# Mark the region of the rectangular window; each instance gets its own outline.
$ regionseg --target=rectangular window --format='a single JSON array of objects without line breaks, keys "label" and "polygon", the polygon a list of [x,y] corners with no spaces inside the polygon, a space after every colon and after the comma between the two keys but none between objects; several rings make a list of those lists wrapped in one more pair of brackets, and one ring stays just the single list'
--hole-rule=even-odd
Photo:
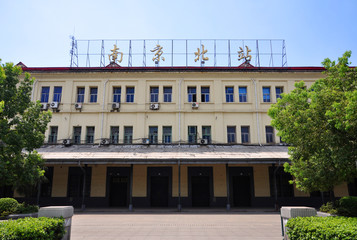
[{"label": "rectangular window", "polygon": [[227,142],[230,143],[236,143],[236,127],[234,126],[227,126]]},{"label": "rectangular window", "polygon": [[197,142],[197,126],[188,126],[188,142],[191,144],[196,144]]},{"label": "rectangular window", "polygon": [[92,174],[91,167],[84,167],[85,171],[85,180],[84,182],[84,174],[83,170],[79,167],[69,167],[68,174],[68,179],[67,196],[69,197],[78,198],[83,196],[83,187],[85,181],[85,194],[86,198],[90,196],[91,182],[91,176]]},{"label": "rectangular window", "polygon": [[49,99],[49,95],[50,87],[42,87],[41,94],[41,103],[48,103]]},{"label": "rectangular window", "polygon": [[59,102],[61,101],[62,87],[56,86],[58,87],[54,87],[54,89],[53,102]]},{"label": "rectangular window", "polygon": [[134,102],[134,98],[135,88],[133,87],[127,87],[126,90],[126,102]]},{"label": "rectangular window", "polygon": [[159,87],[150,87],[150,99],[151,103],[156,103],[160,100],[158,100],[159,94]]},{"label": "rectangular window", "polygon": [[201,102],[209,102],[210,100],[210,88],[208,87],[201,87]]},{"label": "rectangular window", "polygon": [[248,126],[241,126],[241,142],[244,143],[249,143],[250,141],[249,133],[250,131],[250,127]]},{"label": "rectangular window", "polygon": [[132,144],[133,132],[133,127],[126,126],[125,128],[124,126],[124,144]]},{"label": "rectangular window", "polygon": [[276,100],[277,102],[279,98],[282,98],[281,94],[283,93],[283,87],[277,87],[275,88],[276,92]]},{"label": "rectangular window", "polygon": [[273,167],[269,167],[270,188],[270,192],[272,197],[276,196],[275,195],[275,183],[276,185],[277,193],[277,197],[294,197],[294,190],[293,185],[288,182],[293,179],[291,175],[290,174],[285,172],[283,167],[280,167],[277,169]]},{"label": "rectangular window", "polygon": [[239,87],[239,102],[247,102],[247,87]]},{"label": "rectangular window", "polygon": [[110,133],[110,140],[112,144],[118,144],[119,142],[119,126],[111,126]]},{"label": "rectangular window", "polygon": [[86,143],[89,144],[95,143],[94,142],[94,137],[95,127],[87,127]]},{"label": "rectangular window", "polygon": [[264,127],[266,128],[266,143],[274,143],[274,131],[273,127],[269,126]]},{"label": "rectangular window", "polygon": [[157,144],[158,142],[158,127],[156,126],[150,126],[149,129],[149,138],[150,144]]},{"label": "rectangular window", "polygon": [[163,142],[164,144],[168,144],[172,143],[172,127],[170,126],[164,126],[163,129]]},{"label": "rectangular window", "polygon": [[97,98],[98,88],[96,87],[91,87],[90,90],[90,101],[91,103],[95,103],[97,102]]},{"label": "rectangular window", "polygon": [[50,129],[50,131],[48,143],[53,143],[53,144],[57,143],[58,129],[58,127],[56,126],[51,126]]},{"label": "rectangular window", "polygon": [[208,143],[211,143],[211,126],[202,126],[202,139],[206,139]]},{"label": "rectangular window", "polygon": [[263,102],[271,102],[270,97],[270,87],[263,87]]},{"label": "rectangular window", "polygon": [[172,102],[172,87],[164,87],[164,102]]},{"label": "rectangular window", "polygon": [[78,87],[77,90],[77,103],[83,103],[84,101],[85,88],[83,87]]},{"label": "rectangular window", "polygon": [[226,98],[226,102],[234,102],[234,88],[232,87],[226,87],[225,90]]},{"label": "rectangular window", "polygon": [[74,127],[73,130],[73,138],[74,144],[81,144],[81,127]]},{"label": "rectangular window", "polygon": [[120,103],[121,101],[121,87],[114,87],[113,90],[113,102],[116,103]]},{"label": "rectangular window", "polygon": [[197,102],[196,93],[196,87],[188,87],[188,102]]}]

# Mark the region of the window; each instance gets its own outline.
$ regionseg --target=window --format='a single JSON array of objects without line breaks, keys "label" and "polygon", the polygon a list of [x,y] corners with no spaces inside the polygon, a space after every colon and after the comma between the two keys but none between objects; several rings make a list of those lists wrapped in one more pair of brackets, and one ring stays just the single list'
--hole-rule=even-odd
[{"label": "window", "polygon": [[159,92],[159,88],[157,87],[150,87],[150,101],[153,103],[157,103],[158,101]]},{"label": "window", "polygon": [[74,144],[81,144],[81,127],[74,127],[73,130],[73,138]]},{"label": "window", "polygon": [[226,102],[234,102],[234,88],[232,87],[227,87],[225,88],[226,98]]},{"label": "window", "polygon": [[227,142],[230,143],[236,143],[236,127],[234,126],[228,126],[227,129]]},{"label": "window", "polygon": [[83,103],[84,101],[85,88],[84,87],[80,87],[78,88],[77,89],[77,103]]},{"label": "window", "polygon": [[135,88],[133,87],[127,87],[126,90],[126,102],[134,102],[134,98]]},{"label": "window", "polygon": [[116,103],[120,103],[121,101],[121,87],[114,87],[113,90],[113,102]]},{"label": "window", "polygon": [[49,99],[49,95],[50,87],[42,87],[41,94],[41,103],[48,103]]},{"label": "window", "polygon": [[208,143],[211,143],[211,126],[202,126],[202,139],[206,139]]},{"label": "window", "polygon": [[241,142],[244,143],[248,143],[250,142],[249,135],[249,130],[250,130],[249,126],[241,126]]},{"label": "window", "polygon": [[126,126],[125,128],[124,126],[124,144],[132,144],[133,131],[133,127]]},{"label": "window", "polygon": [[150,126],[149,129],[149,138],[150,144],[157,144],[158,142],[158,127],[156,126]]},{"label": "window", "polygon": [[196,144],[197,142],[197,126],[188,126],[188,142],[191,144]]},{"label": "window", "polygon": [[172,102],[172,87],[164,87],[164,102]]},{"label": "window", "polygon": [[110,130],[110,140],[112,144],[118,144],[119,142],[119,126],[112,126]]},{"label": "window", "polygon": [[91,176],[92,174],[91,167],[84,167],[85,171],[85,180],[84,182],[84,173],[80,167],[69,167],[68,174],[68,179],[67,196],[76,198],[84,196],[83,195],[83,187],[85,181],[85,195],[87,197],[91,196],[90,195],[91,183]]},{"label": "window", "polygon": [[163,129],[163,143],[166,144],[172,143],[172,127],[170,126],[164,126]]},{"label": "window", "polygon": [[94,137],[95,127],[87,127],[86,143],[89,144],[95,143],[94,142]]},{"label": "window", "polygon": [[58,127],[56,126],[51,126],[50,129],[50,131],[48,143],[57,143],[58,129]]},{"label": "window", "polygon": [[62,87],[54,87],[54,89],[53,102],[59,102],[61,101]]},{"label": "window", "polygon": [[274,131],[273,127],[269,126],[266,126],[266,143],[273,143],[274,141]]},{"label": "window", "polygon": [[263,102],[271,102],[270,97],[270,87],[263,87]]},{"label": "window", "polygon": [[201,102],[209,102],[210,100],[210,88],[208,87],[201,87]]},{"label": "window", "polygon": [[[293,185],[288,182],[292,180],[292,176],[288,173],[285,172],[283,167],[279,167],[277,170],[276,167],[269,167],[270,188],[270,192],[272,197],[276,196],[275,195],[275,185],[274,183],[276,182],[277,193],[277,197],[294,197],[294,192]],[[275,175],[274,173],[275,170]],[[274,179],[275,176],[275,181]]]},{"label": "window", "polygon": [[91,87],[90,90],[90,101],[91,103],[95,103],[97,102],[97,98],[98,88],[96,87]]},{"label": "window", "polygon": [[283,93],[283,87],[277,87],[275,88],[276,92],[276,100],[277,102],[279,98],[282,98],[281,94]]},{"label": "window", "polygon": [[196,87],[188,87],[188,102],[195,102],[197,101],[196,96]]},{"label": "window", "polygon": [[239,87],[239,102],[247,102],[247,87]]}]

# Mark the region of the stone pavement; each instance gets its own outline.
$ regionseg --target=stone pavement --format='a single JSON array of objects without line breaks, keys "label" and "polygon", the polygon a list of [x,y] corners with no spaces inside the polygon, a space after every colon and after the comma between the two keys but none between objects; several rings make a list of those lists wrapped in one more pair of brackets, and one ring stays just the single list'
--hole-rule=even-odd
[{"label": "stone pavement", "polygon": [[102,211],[96,211],[76,212],[72,220],[72,231],[71,240],[84,239],[163,239],[167,240],[172,239],[231,239],[250,240],[254,239],[269,240],[282,240],[280,216],[278,212],[250,211],[232,211],[230,212],[209,210],[176,212],[172,211],[168,211],[136,210],[135,212],[115,211],[104,210]]}]

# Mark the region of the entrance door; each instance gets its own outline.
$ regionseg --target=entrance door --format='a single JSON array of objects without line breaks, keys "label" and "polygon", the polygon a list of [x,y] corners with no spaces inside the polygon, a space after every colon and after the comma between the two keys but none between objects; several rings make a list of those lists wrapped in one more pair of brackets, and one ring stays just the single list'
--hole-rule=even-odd
[{"label": "entrance door", "polygon": [[192,176],[191,180],[192,188],[192,206],[195,207],[208,207],[210,204],[210,191],[209,176]]},{"label": "entrance door", "polygon": [[169,188],[169,177],[167,176],[151,176],[150,181],[151,181],[150,188],[150,194],[151,206],[154,207],[166,207],[168,206]]},{"label": "entrance door", "polygon": [[110,180],[110,197],[109,195],[110,201],[110,206],[123,207],[127,206],[128,190],[128,177],[124,176],[112,176]]},{"label": "entrance door", "polygon": [[233,200],[234,206],[241,207],[246,207],[251,206],[251,187],[250,176],[233,176]]}]

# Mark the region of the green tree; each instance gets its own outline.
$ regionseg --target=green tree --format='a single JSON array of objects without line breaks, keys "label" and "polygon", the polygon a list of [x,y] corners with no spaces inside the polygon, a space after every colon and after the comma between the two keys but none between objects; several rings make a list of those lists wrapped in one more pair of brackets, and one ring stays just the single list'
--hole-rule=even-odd
[{"label": "green tree", "polygon": [[22,190],[27,189],[27,187],[36,185],[44,174],[44,161],[35,149],[40,147],[43,143],[44,139],[44,133],[51,118],[51,113],[41,111],[41,107],[39,102],[31,102],[31,95],[33,80],[28,73],[23,74],[23,78],[20,82],[20,77],[23,69],[10,63],[2,64],[0,59],[0,99],[1,103],[0,118],[0,186],[10,186]]},{"label": "green tree", "polygon": [[352,52],[346,52],[339,60],[337,64],[329,59],[325,59],[322,64],[325,68],[325,78],[318,80],[308,89],[303,82],[296,83],[293,91],[284,95],[280,100],[269,109],[268,113],[272,120],[272,125],[278,130],[278,134],[284,141],[290,145],[289,150],[291,163],[284,165],[286,171],[292,174],[297,188],[305,192],[320,191],[332,191],[333,187],[344,182],[348,182],[357,176],[356,166],[357,156],[357,69],[349,67],[348,60]]}]

